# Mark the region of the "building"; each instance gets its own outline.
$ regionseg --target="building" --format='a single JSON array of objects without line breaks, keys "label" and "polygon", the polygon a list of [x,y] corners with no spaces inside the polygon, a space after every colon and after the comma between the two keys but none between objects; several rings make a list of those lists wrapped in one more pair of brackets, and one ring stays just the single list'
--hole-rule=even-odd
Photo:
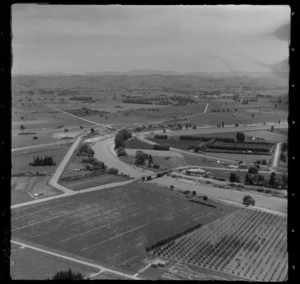
[{"label": "building", "polygon": [[151,264],[151,267],[157,268],[160,267],[164,268],[165,267],[168,265],[169,261],[157,258],[153,260]]},{"label": "building", "polygon": [[196,169],[191,169],[185,170],[185,171],[184,173],[188,175],[202,175],[206,173],[206,170],[200,169],[202,168],[198,168]]}]

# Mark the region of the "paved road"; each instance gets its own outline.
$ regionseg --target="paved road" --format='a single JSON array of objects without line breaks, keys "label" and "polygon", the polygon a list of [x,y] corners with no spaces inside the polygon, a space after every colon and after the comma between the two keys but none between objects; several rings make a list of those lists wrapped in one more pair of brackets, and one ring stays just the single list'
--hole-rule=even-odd
[{"label": "paved road", "polygon": [[[96,265],[96,264],[90,262],[84,261],[71,257],[59,253],[55,253],[48,250],[43,249],[30,245],[17,241],[11,240],[12,243],[23,246],[23,247],[27,248],[44,253],[50,255],[58,257],[61,259],[63,259],[67,260],[81,264],[95,268],[101,270],[95,274],[98,274],[104,272],[108,272],[127,278],[134,280],[137,280],[142,279],[135,276],[129,275],[118,271],[116,270],[106,268],[100,265]],[[94,276],[96,275],[91,275]]]},{"label": "paved road", "polygon": [[276,147],[273,159],[272,167],[273,169],[277,167],[278,165],[278,161],[280,152],[281,146],[283,143],[278,143],[277,142]]},{"label": "paved road", "polygon": [[[197,185],[185,182],[175,180],[170,177],[164,177],[156,179],[150,182],[156,183],[160,185],[169,186],[172,184],[176,187],[186,189],[194,190],[200,193],[205,194],[214,198],[241,204],[242,200],[246,193],[241,191],[226,189],[210,187],[209,186]],[[102,161],[106,164],[113,167],[118,168],[120,172],[139,178],[145,176],[145,172],[138,168],[134,168],[131,166],[122,162],[113,154],[109,148],[113,146],[113,137],[99,142],[94,145],[95,156]],[[249,194],[256,200],[256,207],[269,209],[270,210],[286,213],[287,211],[287,200],[282,198],[267,196],[250,192]]]},{"label": "paved road", "polygon": [[64,193],[68,193],[73,192],[72,190],[58,184],[58,181],[62,174],[65,168],[73,153],[77,147],[81,140],[84,135],[86,135],[86,133],[84,133],[77,137],[77,138],[74,142],[56,170],[54,174],[49,181],[49,185],[50,185],[55,188],[64,192]]},{"label": "paved road", "polygon": [[75,115],[62,110],[56,108],[51,106],[45,105],[43,105],[49,108],[51,108],[55,110],[59,111],[66,114],[77,118],[78,119],[91,123],[95,125],[97,125],[102,126],[107,128],[112,129],[112,127],[108,125],[104,124],[97,123],[97,122],[86,119]]},{"label": "paved road", "polygon": [[119,169],[119,173],[127,174],[128,175],[134,178],[140,178],[146,174],[147,173],[146,171],[142,171],[139,169],[131,166],[117,158],[113,152],[114,141],[114,137],[110,137],[110,138],[95,143],[92,147],[95,152],[94,156],[99,160],[104,162],[108,167],[111,167]]},{"label": "paved road", "polygon": [[118,186],[126,185],[134,181],[135,181],[135,179],[127,181],[122,182],[118,182],[87,188],[82,190],[74,191],[70,189],[59,184],[58,181],[63,172],[64,169],[77,146],[80,142],[82,138],[86,133],[84,133],[77,138],[60,164],[56,170],[56,171],[52,177],[49,182],[50,185],[57,189],[62,191],[64,193],[58,195],[34,200],[18,204],[13,205],[12,204],[11,209],[18,208],[26,206],[44,202],[69,196],[71,195],[83,193],[110,188]]},{"label": "paved road", "polygon": [[188,183],[168,177],[164,176],[164,177],[150,181],[151,183],[155,183],[160,185],[167,186],[174,185],[175,189],[176,188],[187,190],[187,189],[193,191],[194,189],[197,193],[206,195],[220,200],[233,202],[234,203],[241,204],[244,196],[248,194],[252,196],[255,200],[255,207],[263,209],[265,208],[273,211],[277,211],[283,213],[287,213],[287,200],[282,198],[273,197],[254,193],[250,192],[248,193],[240,191],[235,190],[218,188],[190,183]]}]

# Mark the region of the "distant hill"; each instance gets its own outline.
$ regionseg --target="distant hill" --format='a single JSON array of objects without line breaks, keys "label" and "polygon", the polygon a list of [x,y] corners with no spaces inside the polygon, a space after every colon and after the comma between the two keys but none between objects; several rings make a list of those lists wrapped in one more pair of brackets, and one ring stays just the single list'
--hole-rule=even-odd
[{"label": "distant hill", "polygon": [[[288,90],[288,77],[276,76],[274,72],[259,74],[261,73],[237,73],[229,75],[231,73],[206,73],[170,75],[169,71],[164,71],[164,75],[160,74],[146,75],[144,74],[150,71],[143,72],[139,71],[134,71],[132,75],[127,75],[126,73],[114,74],[96,75],[23,75],[13,76],[12,81],[12,88],[13,92],[25,91],[42,88],[49,89],[93,89],[109,91],[119,91],[122,89],[148,90],[175,91],[197,91],[204,88],[225,88],[229,87],[238,88],[245,88],[270,89],[274,88]],[[141,73],[144,75],[133,75],[137,73]]]}]

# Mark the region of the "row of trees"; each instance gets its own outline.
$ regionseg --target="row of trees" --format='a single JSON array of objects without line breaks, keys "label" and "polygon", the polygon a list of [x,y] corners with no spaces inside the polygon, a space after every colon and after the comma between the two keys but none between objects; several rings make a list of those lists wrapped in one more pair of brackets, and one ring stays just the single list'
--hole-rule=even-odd
[{"label": "row of trees", "polygon": [[146,161],[148,161],[148,165],[150,168],[153,163],[153,158],[151,154],[144,153],[143,151],[136,151],[135,162],[136,165],[144,165]]},{"label": "row of trees", "polygon": [[[256,172],[247,173],[245,177],[244,184],[247,185],[251,185],[268,187],[277,188],[282,187],[280,188],[285,188],[287,187],[288,179],[286,174],[282,175],[281,179],[278,179],[275,172],[272,172],[269,179],[267,180],[265,179],[263,175],[258,174],[258,171],[254,171]],[[229,179],[230,182],[235,183],[239,183],[241,182],[240,178],[237,174],[233,173],[231,173]]]},{"label": "row of trees", "polygon": [[287,143],[283,143],[281,147],[281,150],[280,159],[282,162],[286,162],[287,161],[287,157],[288,145]]},{"label": "row of trees", "polygon": [[94,155],[94,151],[88,144],[84,144],[82,145],[81,145],[77,151],[77,156],[82,156],[93,157]]},{"label": "row of trees", "polygon": [[202,225],[203,224],[198,224],[184,231],[169,237],[160,241],[159,241],[152,245],[146,247],[146,252],[147,252],[156,248],[160,246],[162,246],[170,242],[175,240],[180,237],[189,233],[201,227]]},{"label": "row of trees", "polygon": [[245,177],[245,185],[252,185],[268,187],[275,188],[287,188],[288,183],[288,179],[286,174],[283,174],[281,178],[282,179],[277,178],[275,172],[272,172],[269,179],[267,181],[264,177],[264,176],[256,174],[251,174],[247,173]]},{"label": "row of trees", "polygon": [[31,162],[30,161],[29,166],[52,166],[56,165],[56,164],[53,159],[54,158],[50,156],[46,156],[45,154],[44,158],[39,156],[35,157],[33,157],[33,162]]}]

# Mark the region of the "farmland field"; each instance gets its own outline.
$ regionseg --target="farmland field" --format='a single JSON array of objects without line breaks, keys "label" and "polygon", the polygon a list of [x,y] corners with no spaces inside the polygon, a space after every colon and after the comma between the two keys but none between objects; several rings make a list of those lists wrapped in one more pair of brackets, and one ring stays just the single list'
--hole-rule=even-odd
[{"label": "farmland field", "polygon": [[36,176],[32,177],[11,177],[11,205],[21,203],[32,200],[34,200],[31,194],[38,193],[43,195],[40,198],[56,195],[61,193],[60,191],[51,187],[47,183],[51,177],[48,176]]},{"label": "farmland field", "polygon": [[[47,149],[35,151],[18,152],[12,154],[12,174],[19,173],[34,172],[38,171],[41,172],[54,172],[61,161],[67,152],[69,148],[69,146],[64,146],[62,147],[58,147],[50,149]],[[40,166],[32,167],[34,166],[29,166],[29,163],[33,161],[33,157],[40,156],[44,157],[45,155],[52,156],[57,165],[53,166]]]},{"label": "farmland field", "polygon": [[[178,158],[182,157],[182,154],[178,152],[173,151],[169,151],[153,150],[145,150],[141,151],[143,152],[149,155],[149,154],[153,156],[154,157],[178,157]],[[139,151],[139,149],[126,149],[126,153],[131,156],[135,156],[137,151]]]},{"label": "farmland field", "polygon": [[[149,169],[148,164],[146,160],[145,165],[139,165],[138,167],[142,168],[148,171],[155,171],[155,172],[178,167],[187,166],[188,164],[183,157],[171,157],[167,159],[163,157],[153,156],[153,163],[157,164],[161,167],[158,169],[153,168],[153,165]],[[120,159],[120,160],[131,165],[135,165],[135,157],[133,156],[122,156],[118,158]]]},{"label": "farmland field", "polygon": [[286,218],[255,210],[240,209],[228,215],[218,219],[186,235],[153,250],[153,254],[174,260],[206,268],[215,270],[242,277],[248,280],[261,281],[287,281],[288,260],[287,249],[287,220]]},{"label": "farmland field", "polygon": [[150,184],[136,182],[129,185],[74,195],[69,197],[43,202],[45,203],[14,209],[11,214],[12,237],[28,241],[54,249],[105,263],[113,267],[121,267],[122,262],[136,256],[146,257],[145,247],[161,239],[183,231],[197,224],[205,224],[238,209],[224,204],[214,208],[190,202],[180,194],[165,188]]},{"label": "farmland field", "polygon": [[195,144],[195,141],[182,140],[170,138],[166,139],[158,139],[147,137],[148,140],[159,144],[171,146],[170,147],[181,149],[183,150],[187,150],[188,146],[192,145],[190,144]]},{"label": "farmland field", "polygon": [[93,187],[107,184],[129,180],[129,178],[121,176],[114,175],[102,174],[102,175],[94,177],[84,178],[85,179],[64,183],[63,184],[67,187],[73,190],[78,190]]},{"label": "farmland field", "polygon": [[209,159],[209,157],[198,156],[189,154],[187,153],[188,154],[183,154],[183,156],[186,161],[188,165],[193,166],[199,166],[216,167],[225,167],[221,164],[216,162],[218,161],[214,159]]},{"label": "farmland field", "polygon": [[265,159],[267,162],[267,164],[272,156],[270,155],[263,155],[245,154],[226,153],[218,153],[208,152],[207,154],[210,156],[233,160],[240,161],[248,162],[249,163],[253,163],[257,161],[257,160],[261,160]]},{"label": "farmland field", "polygon": [[59,271],[66,271],[70,269],[75,272],[79,272],[85,276],[87,276],[98,271],[98,270],[93,268],[70,261],[62,259],[58,257],[50,255],[27,248],[20,249],[21,247],[14,244],[12,245],[16,248],[12,250],[11,256],[11,260],[10,275],[13,280],[46,280],[47,278],[51,278]]},{"label": "farmland field", "polygon": [[[12,148],[17,148],[21,147],[37,145],[42,144],[46,144],[63,141],[65,140],[61,139],[53,138],[53,133],[55,132],[43,132],[45,133],[41,133],[26,135],[16,135],[12,137]],[[34,135],[38,137],[38,139],[33,139]],[[70,141],[72,141],[71,138]]]},{"label": "farmland field", "polygon": [[232,116],[232,112],[228,112],[220,113],[222,112],[219,113],[212,113],[200,114],[196,116],[190,117],[189,119],[192,124],[199,125],[214,125],[221,124],[223,120],[225,124],[225,125],[238,123],[241,124],[257,123],[260,122],[260,123],[265,122],[272,122],[277,123],[279,118],[282,122],[286,120],[287,120],[287,114],[274,116],[274,114],[263,114],[261,113],[255,114],[255,117],[251,117],[251,115],[249,112],[247,113],[244,112],[240,114],[238,113],[235,114],[241,115],[244,117],[236,117]]},{"label": "farmland field", "polygon": [[138,139],[131,139],[125,142],[125,148],[132,149],[138,149],[153,150],[153,145],[147,143]]},{"label": "farmland field", "polygon": [[287,142],[287,135],[284,135],[277,133],[272,132],[268,130],[264,130],[260,131],[253,131],[245,132],[245,136],[246,135],[249,137],[255,137],[262,138],[268,141],[277,142]]},{"label": "farmland field", "polygon": [[[64,146],[62,147],[58,147],[51,149],[46,149],[35,151],[28,151],[20,153],[16,152],[12,154],[12,174],[20,173],[35,172],[39,171],[40,172],[54,172],[61,161],[66,154],[69,148],[69,146]],[[29,163],[33,161],[33,157],[41,156],[44,157],[45,155],[50,156],[52,156],[54,161],[56,162],[56,166],[29,166]]]}]

